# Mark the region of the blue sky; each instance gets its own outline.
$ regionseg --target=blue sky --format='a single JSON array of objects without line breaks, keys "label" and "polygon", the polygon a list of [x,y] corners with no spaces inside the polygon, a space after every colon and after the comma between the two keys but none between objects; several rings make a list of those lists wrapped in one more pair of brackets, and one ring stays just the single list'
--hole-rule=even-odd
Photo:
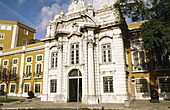
[{"label": "blue sky", "polygon": [[[36,34],[36,38],[39,39],[45,37],[46,31],[46,25],[48,25],[48,21],[52,18],[53,19],[55,15],[61,12],[61,10],[64,10],[64,13],[67,13],[67,11],[69,4],[73,1],[71,0],[0,0],[0,20],[4,20],[17,21],[33,28],[36,29],[37,33]],[[93,1],[93,6],[96,10],[99,6],[102,0],[94,0]],[[86,5],[89,1],[92,1],[92,0],[85,0]],[[114,1],[115,0],[111,0],[110,1],[113,5]]]}]

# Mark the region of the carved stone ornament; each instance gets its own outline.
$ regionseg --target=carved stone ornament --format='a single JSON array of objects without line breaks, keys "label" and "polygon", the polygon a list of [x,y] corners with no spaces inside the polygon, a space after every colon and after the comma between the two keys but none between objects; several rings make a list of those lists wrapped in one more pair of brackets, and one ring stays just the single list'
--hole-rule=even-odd
[{"label": "carved stone ornament", "polygon": [[58,42],[57,46],[58,52],[62,52],[63,48],[63,46],[62,42]]},{"label": "carved stone ornament", "polygon": [[100,5],[100,9],[107,8],[105,7],[110,7],[111,5],[110,1],[108,0],[102,0],[101,4]]},{"label": "carved stone ornament", "polygon": [[84,1],[80,0],[74,0],[74,2],[72,2],[68,8],[68,12],[67,15],[70,14],[74,13],[85,10],[85,5]]},{"label": "carved stone ornament", "polygon": [[94,41],[93,39],[88,39],[88,47],[93,47]]}]

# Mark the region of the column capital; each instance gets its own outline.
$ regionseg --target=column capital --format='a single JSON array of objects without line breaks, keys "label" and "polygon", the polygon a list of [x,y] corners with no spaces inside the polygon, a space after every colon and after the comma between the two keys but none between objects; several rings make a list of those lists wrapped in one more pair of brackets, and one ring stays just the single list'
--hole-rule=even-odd
[{"label": "column capital", "polygon": [[63,48],[63,43],[62,42],[58,42],[57,46],[58,52],[62,52]]},{"label": "column capital", "polygon": [[89,47],[93,47],[94,41],[93,39],[89,39],[87,40],[88,46]]}]

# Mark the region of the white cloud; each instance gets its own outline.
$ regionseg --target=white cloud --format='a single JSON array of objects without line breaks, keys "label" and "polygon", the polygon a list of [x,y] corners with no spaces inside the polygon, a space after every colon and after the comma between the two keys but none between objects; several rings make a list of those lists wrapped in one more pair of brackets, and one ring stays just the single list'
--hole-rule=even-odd
[{"label": "white cloud", "polygon": [[27,1],[28,0],[19,0],[19,5],[20,5]]},{"label": "white cloud", "polygon": [[[89,2],[90,1],[92,3],[94,4],[92,4],[94,9],[97,10],[99,8],[102,1],[102,0],[85,0],[85,3],[88,4]],[[116,0],[110,0],[110,3],[113,4],[114,4]]]},{"label": "white cloud", "polygon": [[55,3],[50,6],[52,7],[48,6],[44,6],[41,10],[41,14],[40,15],[41,21],[39,25],[38,24],[38,29],[42,31],[45,31],[46,30],[46,26],[48,25],[50,19],[53,18],[54,18],[55,15],[61,12],[61,8],[59,4],[57,3]]},{"label": "white cloud", "polygon": [[[63,3],[65,4],[59,5],[58,3],[62,1],[60,0],[54,0],[57,2],[51,5],[51,7],[49,6],[44,6],[41,10],[40,16],[39,16],[40,18],[40,22],[37,28],[40,32],[42,32],[46,31],[46,27],[49,23],[49,20],[52,18],[53,19],[55,15],[60,13],[62,9],[64,12],[65,13],[67,13],[69,4]],[[100,5],[102,0],[93,0],[93,7],[96,11],[97,9],[97,7],[98,9]],[[86,6],[89,2],[90,1],[92,4],[92,0],[88,0],[84,0],[86,4]],[[115,0],[110,0],[110,3],[113,4]],[[38,0],[40,1],[42,0]]]}]

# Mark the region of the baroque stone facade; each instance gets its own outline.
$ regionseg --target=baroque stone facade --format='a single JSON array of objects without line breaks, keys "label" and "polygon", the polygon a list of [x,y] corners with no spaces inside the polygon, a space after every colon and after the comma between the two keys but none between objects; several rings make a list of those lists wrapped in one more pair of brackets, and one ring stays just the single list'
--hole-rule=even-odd
[{"label": "baroque stone facade", "polygon": [[[126,26],[124,19],[120,14],[118,10],[107,0],[103,0],[104,4],[102,4],[96,12],[93,8],[90,2],[86,9],[84,1],[80,0],[74,0],[70,5],[68,9],[68,13],[64,15],[63,11],[59,14],[49,21],[49,25],[47,27],[47,33],[46,37],[41,39],[45,44],[44,63],[43,90],[43,93],[41,99],[43,101],[54,101],[58,103],[64,103],[72,101],[76,101],[78,99],[84,103],[94,104],[97,103],[123,103],[127,98],[127,79],[125,62],[124,47],[124,32],[126,32],[123,27]],[[79,87],[79,99],[77,96],[77,90]],[[77,86],[78,82],[79,78],[79,86]]]}]

